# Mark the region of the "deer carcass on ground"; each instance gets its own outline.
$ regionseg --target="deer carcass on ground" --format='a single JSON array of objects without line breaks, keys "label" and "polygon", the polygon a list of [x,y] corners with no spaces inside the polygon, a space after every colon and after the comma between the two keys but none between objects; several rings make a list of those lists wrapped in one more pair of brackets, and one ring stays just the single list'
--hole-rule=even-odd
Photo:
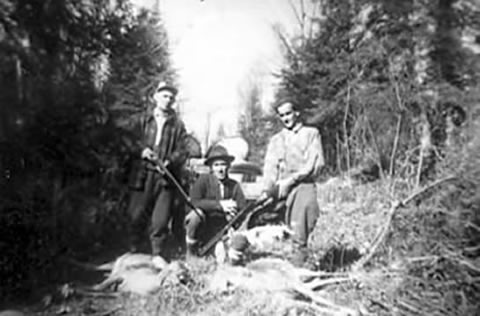
[{"label": "deer carcass on ground", "polygon": [[[344,281],[348,280],[348,275],[328,273],[319,271],[313,271],[301,268],[297,268],[287,261],[279,258],[262,258],[251,262],[244,266],[219,265],[217,269],[207,282],[207,291],[214,293],[228,293],[237,289],[245,290],[253,293],[266,292],[285,295],[285,299],[291,299],[291,294],[299,294],[306,298],[316,305],[320,309],[329,313],[337,315],[356,315],[356,311],[349,308],[340,306],[322,297],[317,293],[314,290],[327,284]],[[331,279],[326,279],[329,277],[335,277]]]},{"label": "deer carcass on ground", "polygon": [[152,293],[169,284],[173,284],[184,283],[188,281],[188,269],[184,264],[178,261],[174,261],[170,263],[158,259],[154,261],[152,255],[127,253],[119,257],[113,262],[98,266],[98,270],[111,268],[110,272],[104,281],[94,286],[93,289],[99,291],[103,291],[113,287],[122,292],[130,292],[142,295],[147,295]]},{"label": "deer carcass on ground", "polygon": [[229,233],[227,237],[217,243],[215,250],[215,256],[218,263],[224,263],[229,261],[232,250],[232,241],[234,238],[243,237],[246,241],[246,248],[242,250],[242,255],[248,257],[252,257],[254,258],[263,255],[283,256],[284,254],[292,251],[293,244],[292,241],[293,231],[285,225],[267,225],[255,227],[247,230],[242,230]]}]

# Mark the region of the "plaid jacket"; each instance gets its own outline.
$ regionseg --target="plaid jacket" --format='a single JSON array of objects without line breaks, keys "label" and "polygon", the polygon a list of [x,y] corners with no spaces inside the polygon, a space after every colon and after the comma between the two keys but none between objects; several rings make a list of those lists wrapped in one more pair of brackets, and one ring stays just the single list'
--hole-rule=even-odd
[{"label": "plaid jacket", "polygon": [[[138,148],[136,148],[129,179],[129,187],[136,189],[142,189],[144,185],[147,176],[147,172],[155,172],[153,166],[150,162],[141,159],[141,151],[146,147],[151,148],[158,156],[161,161],[169,160],[170,162],[168,169],[179,181],[182,175],[182,171],[188,155],[185,142],[187,134],[183,122],[172,112],[167,119],[163,127],[161,140],[158,146],[154,146],[155,137],[157,132],[157,125],[153,116],[148,116],[139,126],[140,130],[138,134],[142,135],[138,144]],[[168,185],[168,181],[164,178],[160,178],[164,185]]]}]

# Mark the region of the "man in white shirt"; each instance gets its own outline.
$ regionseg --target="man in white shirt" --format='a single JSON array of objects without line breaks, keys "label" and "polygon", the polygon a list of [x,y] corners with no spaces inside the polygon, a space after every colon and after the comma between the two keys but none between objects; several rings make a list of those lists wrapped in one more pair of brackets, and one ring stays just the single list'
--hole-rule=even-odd
[{"label": "man in white shirt", "polygon": [[324,158],[320,134],[316,128],[304,126],[300,119],[300,114],[294,102],[288,99],[284,99],[276,104],[275,110],[284,127],[281,131],[274,135],[270,141],[268,146],[264,164],[264,195],[274,191],[272,187],[278,187],[278,199],[285,201],[285,222],[294,230],[294,238],[298,246],[298,253],[295,259],[297,265],[301,265],[306,258],[306,248],[309,235],[315,225],[319,212],[315,182],[324,164]]}]

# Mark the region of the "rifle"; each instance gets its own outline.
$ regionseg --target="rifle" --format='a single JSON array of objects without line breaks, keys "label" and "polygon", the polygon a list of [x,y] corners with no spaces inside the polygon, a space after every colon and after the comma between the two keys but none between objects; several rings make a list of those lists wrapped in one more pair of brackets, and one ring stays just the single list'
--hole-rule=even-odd
[{"label": "rifle", "polygon": [[250,203],[233,217],[226,225],[199,250],[199,255],[202,256],[206,254],[227,232],[233,226],[246,214],[255,212],[260,209],[265,207],[274,201],[274,197],[268,196],[255,201]]},{"label": "rifle", "polygon": [[[213,237],[200,249],[199,254],[201,256],[205,255],[224,235],[228,230],[232,227],[246,214],[250,213],[254,213],[259,210],[274,202],[278,196],[278,187],[274,187],[272,191],[268,193],[266,197],[250,203],[243,209],[239,212]],[[167,176],[172,182],[178,190],[186,203],[200,218],[203,218],[203,214],[200,213],[193,204],[190,198],[178,182],[170,171],[165,167],[161,161],[157,160],[150,160],[155,166],[155,168],[158,172]]]},{"label": "rifle", "polygon": [[148,160],[154,164],[156,170],[160,173],[166,176],[174,185],[180,194],[187,205],[188,206],[201,218],[203,218],[203,214],[200,213],[196,208],[192,202],[190,197],[188,195],[184,190],[181,185],[169,170],[165,167],[161,161],[157,159],[158,160]]}]

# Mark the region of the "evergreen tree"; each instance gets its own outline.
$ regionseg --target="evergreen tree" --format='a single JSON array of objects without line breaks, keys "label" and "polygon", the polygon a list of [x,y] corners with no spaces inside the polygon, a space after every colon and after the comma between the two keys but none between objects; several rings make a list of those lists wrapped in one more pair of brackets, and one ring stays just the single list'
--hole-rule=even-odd
[{"label": "evergreen tree", "polygon": [[148,102],[145,97],[160,80],[172,78],[165,32],[158,18],[146,12],[134,13],[128,1],[103,1],[99,2],[66,0],[42,1],[32,0],[22,1],[0,0],[0,145],[0,166],[3,171],[0,180],[1,203],[0,208],[1,240],[7,244],[8,251],[2,259],[1,292],[10,285],[22,285],[21,280],[27,280],[40,269],[44,269],[60,249],[93,245],[121,225],[121,202],[124,190],[125,161],[138,136],[129,131],[128,124],[141,114]]},{"label": "evergreen tree", "polygon": [[[447,101],[458,101],[468,88],[476,85],[475,71],[472,67],[475,58],[461,46],[461,32],[475,23],[462,17],[472,15],[454,1],[435,1],[431,2],[413,1],[322,1],[324,17],[319,23],[319,30],[288,55],[288,65],[282,72],[282,87],[279,94],[289,93],[303,108],[312,124],[319,128],[323,137],[327,161],[331,168],[344,171],[359,166],[391,174],[395,171],[411,178],[427,175],[437,159],[433,152],[444,143],[442,109]],[[412,165],[419,165],[422,169],[411,169]],[[415,149],[420,144],[420,150]]]}]

